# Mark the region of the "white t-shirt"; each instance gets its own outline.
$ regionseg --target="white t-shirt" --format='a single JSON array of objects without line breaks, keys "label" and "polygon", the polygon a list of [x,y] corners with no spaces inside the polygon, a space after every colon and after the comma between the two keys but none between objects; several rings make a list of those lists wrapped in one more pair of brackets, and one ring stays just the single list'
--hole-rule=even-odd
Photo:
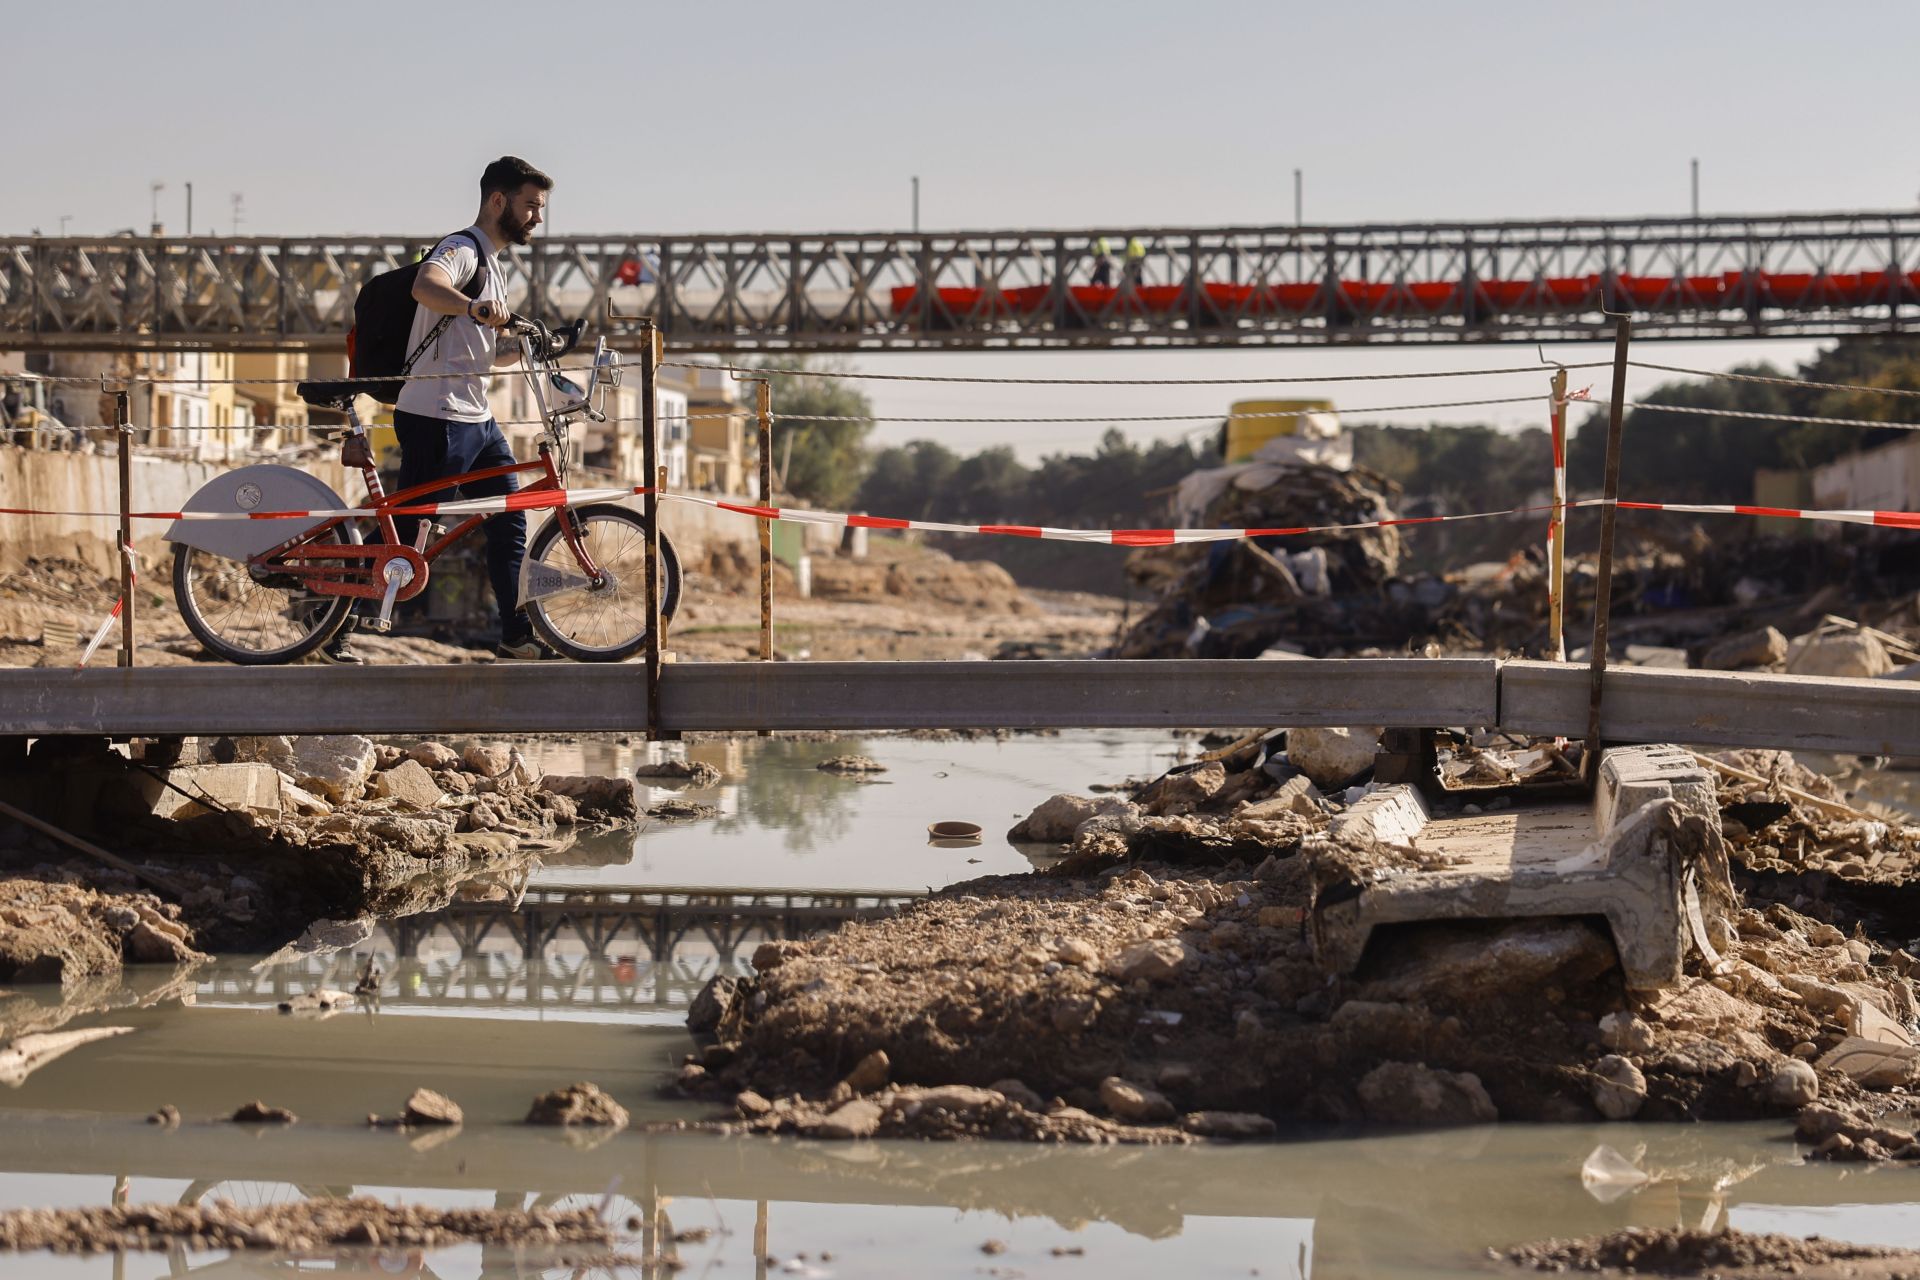
[{"label": "white t-shirt", "polygon": [[[455,316],[413,364],[412,374],[458,374],[466,376],[410,379],[402,388],[395,408],[402,412],[453,421],[480,422],[493,416],[487,402],[487,390],[494,359],[497,330],[464,316]],[[466,289],[477,269],[487,274],[477,298],[505,304],[503,278],[497,262],[500,252],[482,230],[475,227],[441,240],[422,262],[422,271],[432,264],[445,271],[456,289]],[[442,317],[423,306],[417,308],[407,345],[409,354],[418,347]],[[474,247],[476,239],[486,250],[484,262]]]}]

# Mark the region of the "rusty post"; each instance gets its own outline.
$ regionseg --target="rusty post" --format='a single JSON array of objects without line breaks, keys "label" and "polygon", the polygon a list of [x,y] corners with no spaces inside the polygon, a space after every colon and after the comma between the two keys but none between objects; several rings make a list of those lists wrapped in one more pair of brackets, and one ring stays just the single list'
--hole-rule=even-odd
[{"label": "rusty post", "polygon": [[115,391],[115,410],[118,451],[119,524],[116,557],[120,565],[120,596],[122,604],[120,619],[121,643],[117,665],[126,668],[135,666],[135,611],[131,513],[131,461],[132,433],[130,419],[130,393],[123,387]]},{"label": "rusty post", "polygon": [[660,616],[661,593],[659,531],[660,504],[658,487],[659,457],[657,409],[657,373],[660,354],[654,318],[650,316],[638,318],[642,345],[640,379],[643,458],[643,473],[649,485],[643,501],[646,530],[645,582],[647,740],[660,740],[660,698],[662,658]]},{"label": "rusty post", "polygon": [[1565,433],[1567,370],[1557,369],[1553,379],[1550,421],[1553,470],[1549,535],[1548,574],[1550,649],[1554,661],[1565,662],[1564,609],[1565,578],[1564,563],[1567,492],[1565,458]]},{"label": "rusty post", "polygon": [[[762,517],[758,522],[760,597],[761,615],[760,657],[762,661],[771,661],[773,657],[773,627],[771,519]],[[763,507],[772,508],[774,504],[771,451],[772,401],[770,381],[764,379],[757,382],[756,401],[758,433],[760,502]]]},{"label": "rusty post", "polygon": [[755,1280],[766,1280],[768,1264],[769,1206],[767,1200],[761,1199],[756,1202],[756,1214],[753,1246],[755,1261]]},{"label": "rusty post", "polygon": [[1616,319],[1616,342],[1606,448],[1601,532],[1596,579],[1596,595],[1592,646],[1588,728],[1583,766],[1590,780],[1597,780],[1601,737],[1601,702],[1607,654],[1607,633],[1611,591],[1626,387],[1627,360],[1631,331],[1631,318],[1620,313]]}]

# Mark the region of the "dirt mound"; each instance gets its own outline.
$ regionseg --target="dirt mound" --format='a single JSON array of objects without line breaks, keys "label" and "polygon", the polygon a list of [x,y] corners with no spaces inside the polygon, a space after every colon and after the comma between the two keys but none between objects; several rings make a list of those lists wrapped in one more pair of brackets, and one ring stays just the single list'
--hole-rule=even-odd
[{"label": "dirt mound", "polygon": [[1612,1272],[1671,1276],[1773,1276],[1788,1273],[1811,1280],[1840,1275],[1867,1278],[1903,1274],[1920,1263],[1920,1252],[1782,1235],[1638,1228],[1572,1241],[1553,1240],[1508,1249],[1505,1260],[1524,1270],[1556,1272]]},{"label": "dirt mound", "polygon": [[193,932],[178,920],[180,910],[144,893],[107,893],[71,884],[16,877],[0,880],[0,982],[76,984],[84,980],[118,973],[125,962],[176,962],[203,959],[193,948]]},{"label": "dirt mound", "polygon": [[429,1248],[465,1243],[610,1245],[613,1233],[594,1209],[554,1210],[445,1209],[413,1205],[386,1205],[369,1197],[308,1199],[264,1206],[151,1204],[106,1208],[14,1210],[0,1213],[0,1250],[49,1250],[59,1253],[89,1253],[110,1250],[164,1250],[180,1243],[194,1249],[262,1249],[304,1254],[339,1245]]},{"label": "dirt mound", "polygon": [[990,561],[957,561],[941,552],[924,550],[912,557],[886,562],[856,559],[816,559],[813,563],[813,595],[821,600],[866,600],[923,601],[1015,615],[1036,612],[1038,608],[1003,567]]}]

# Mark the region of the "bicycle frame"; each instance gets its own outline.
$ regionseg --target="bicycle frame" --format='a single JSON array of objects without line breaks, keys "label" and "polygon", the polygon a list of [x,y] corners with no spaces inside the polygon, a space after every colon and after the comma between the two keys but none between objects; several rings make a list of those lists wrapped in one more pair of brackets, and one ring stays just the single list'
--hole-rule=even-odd
[{"label": "bicycle frame", "polygon": [[[389,594],[389,564],[403,562],[407,570],[391,597],[398,602],[411,599],[426,588],[428,564],[492,516],[481,514],[467,516],[431,544],[409,545],[399,541],[394,512],[466,483],[522,473],[540,473],[538,478],[508,497],[565,490],[565,435],[569,418],[581,414],[603,422],[606,414],[593,404],[603,370],[609,371],[609,384],[618,385],[618,361],[600,341],[587,388],[581,389],[563,375],[552,358],[535,360],[530,338],[522,331],[520,372],[527,378],[543,422],[537,460],[483,469],[428,481],[386,495],[377,468],[369,462],[359,466],[372,508],[379,539],[359,544],[318,541],[354,517],[332,517],[247,561],[257,571],[295,574],[314,593],[380,600]],[[597,588],[605,576],[580,539],[578,527],[562,507],[556,513],[565,542],[583,572]],[[541,375],[570,398],[556,406],[549,398]],[[355,432],[364,431],[348,401],[349,425]],[[420,529],[430,528],[430,516],[420,516]]]}]

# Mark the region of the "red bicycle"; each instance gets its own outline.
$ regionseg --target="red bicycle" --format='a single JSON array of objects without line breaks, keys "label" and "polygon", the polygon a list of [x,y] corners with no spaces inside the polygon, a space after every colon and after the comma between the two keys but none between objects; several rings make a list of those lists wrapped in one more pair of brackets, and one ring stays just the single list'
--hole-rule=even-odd
[{"label": "red bicycle", "polygon": [[[557,366],[578,342],[587,322],[578,320],[558,330],[515,316],[507,327],[523,349],[520,370],[528,380],[543,423],[536,461],[467,472],[386,495],[369,449],[343,451],[364,476],[372,516],[177,521],[166,535],[175,543],[172,587],[187,627],[210,653],[237,664],[264,665],[296,661],[326,644],[345,625],[357,601],[378,601],[378,616],[360,618],[362,628],[390,631],[393,607],[425,590],[432,561],[481,525],[490,513],[470,514],[449,529],[423,516],[412,544],[400,541],[392,512],[464,483],[524,472],[534,476],[518,495],[565,490],[568,425],[579,416],[605,422],[605,388],[619,385],[619,357],[601,339],[584,389]],[[576,661],[623,661],[642,650],[647,636],[644,581],[647,532],[644,516],[612,501],[559,508],[530,538],[520,580],[520,602],[537,634],[554,650]],[[347,508],[323,481],[295,468],[264,463],[227,472],[196,491],[185,512],[326,511]],[[308,404],[345,412],[352,438],[364,441],[351,382],[311,381],[297,387]],[[682,578],[677,556],[664,532],[659,539],[662,624],[677,611]],[[441,514],[460,514],[456,503],[441,503]]]}]

